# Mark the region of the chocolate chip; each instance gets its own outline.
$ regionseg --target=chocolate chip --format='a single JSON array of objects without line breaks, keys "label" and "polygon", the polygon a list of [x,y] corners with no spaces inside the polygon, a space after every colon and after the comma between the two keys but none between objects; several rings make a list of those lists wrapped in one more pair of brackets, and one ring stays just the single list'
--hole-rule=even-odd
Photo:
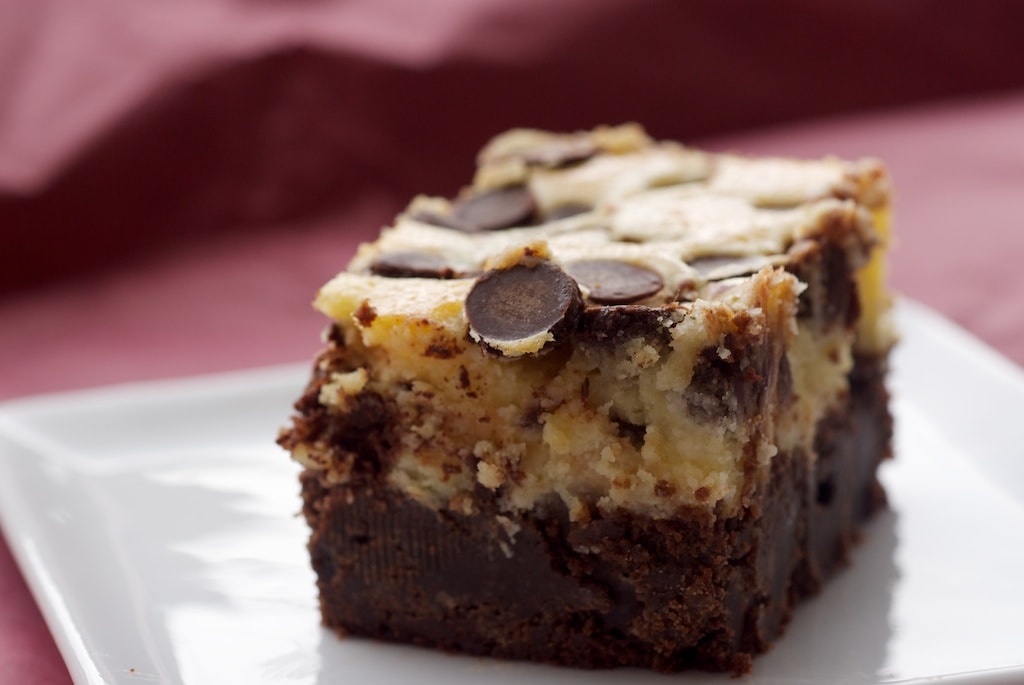
[{"label": "chocolate chip", "polygon": [[598,152],[598,148],[590,141],[585,139],[552,141],[523,151],[519,154],[520,158],[529,165],[542,166],[549,168],[560,168],[583,162],[592,157]]},{"label": "chocolate chip", "polygon": [[476,232],[498,230],[532,223],[536,210],[536,203],[528,188],[521,186],[516,186],[486,192],[463,199],[455,203],[451,215],[445,219],[452,227],[468,232]]},{"label": "chocolate chip", "polygon": [[379,254],[370,265],[369,269],[373,274],[386,277],[401,278],[411,277],[420,278],[450,279],[457,277],[457,273],[443,257],[432,253],[417,251],[397,251]]},{"label": "chocolate chip", "polygon": [[545,222],[551,222],[575,216],[591,211],[592,207],[588,205],[580,203],[569,203],[554,208],[547,212],[544,217]]},{"label": "chocolate chip", "polygon": [[687,263],[707,280],[722,280],[728,278],[752,274],[771,263],[771,259],[763,255],[754,255],[750,256],[720,256],[700,257]]},{"label": "chocolate chip", "polygon": [[518,265],[508,269],[494,270],[486,273],[477,280],[466,299],[466,313],[472,330],[481,340],[487,349],[500,352],[500,343],[510,343],[548,332],[555,338],[545,345],[545,349],[562,341],[563,335],[575,328],[582,305],[578,285],[557,266],[548,262],[543,262],[535,266]]},{"label": "chocolate chip", "polygon": [[411,218],[420,222],[451,229],[462,230],[460,226],[453,220],[448,217],[429,211],[418,211],[411,215]]},{"label": "chocolate chip", "polygon": [[576,260],[565,266],[569,274],[590,291],[589,299],[595,303],[615,305],[632,303],[655,294],[663,287],[664,283],[661,275],[650,269],[619,260],[609,259]]}]

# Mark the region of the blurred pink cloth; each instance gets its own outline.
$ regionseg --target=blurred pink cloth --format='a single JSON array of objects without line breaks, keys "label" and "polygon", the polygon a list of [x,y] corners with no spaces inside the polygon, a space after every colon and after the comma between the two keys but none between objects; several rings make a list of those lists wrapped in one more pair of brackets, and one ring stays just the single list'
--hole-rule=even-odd
[{"label": "blurred pink cloth", "polygon": [[403,198],[414,192],[449,193],[468,176],[471,156],[485,139],[508,127],[586,128],[601,123],[641,120],[656,136],[683,139],[800,119],[1024,86],[1024,5],[1014,0],[903,0],[898,3],[785,0],[775,3],[722,3],[717,0],[562,0],[343,0],[178,0],[170,4],[127,0],[0,0],[0,217],[7,257],[0,272],[0,290],[37,284],[135,258],[191,238],[307,219],[342,210],[365,192],[384,188]]},{"label": "blurred pink cloth", "polygon": [[[243,368],[308,358],[315,347],[324,320],[308,306],[317,288],[344,265],[360,240],[370,240],[402,203],[393,193],[368,193],[333,215],[241,234],[236,232],[154,253],[124,266],[0,298],[0,365],[0,398],[101,384]],[[892,255],[892,283],[897,291],[934,307],[1019,363],[1024,363],[1024,235],[1024,91],[1020,94],[961,104],[943,104],[818,123],[716,137],[697,142],[721,150],[805,156],[836,154],[850,158],[872,155],[884,159],[894,177],[896,241]]]},{"label": "blurred pink cloth", "polygon": [[[718,2],[489,0],[304,2],[191,0],[168,4],[123,0],[0,2],[0,399],[73,388],[244,368],[311,358],[324,322],[308,305],[315,291],[417,191],[451,195],[469,178],[473,152],[492,134],[516,124],[571,129],[630,120],[643,121],[653,135],[753,154],[879,156],[890,166],[896,187],[896,235],[891,280],[897,290],[945,314],[1021,365],[1024,361],[1024,86],[1024,5],[1014,2],[818,3],[798,0],[744,9]],[[67,684],[68,674],[5,545],[0,539],[0,683]]]}]

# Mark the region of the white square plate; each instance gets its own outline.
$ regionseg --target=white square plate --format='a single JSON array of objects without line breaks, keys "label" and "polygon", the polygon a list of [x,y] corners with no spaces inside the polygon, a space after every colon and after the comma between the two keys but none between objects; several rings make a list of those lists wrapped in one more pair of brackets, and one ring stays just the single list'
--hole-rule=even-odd
[{"label": "white square plate", "polygon": [[[460,685],[464,683],[727,683],[729,676],[689,673],[668,677],[640,671],[588,672],[441,654],[414,648],[340,639],[320,627],[313,578],[305,552],[306,528],[298,512],[297,469],[273,441],[306,379],[308,364],[220,376],[135,385],[27,399],[0,406],[0,516],[7,539],[41,607],[76,684],[109,685],[148,682],[201,684],[294,685],[352,682]],[[892,507],[871,523],[850,567],[832,580],[822,595],[799,608],[787,634],[770,653],[758,658],[749,685],[908,682],[994,684],[1024,683],[1024,373],[919,304],[902,303],[897,312],[903,340],[895,356],[893,379],[897,424],[896,459],[882,470]]]}]

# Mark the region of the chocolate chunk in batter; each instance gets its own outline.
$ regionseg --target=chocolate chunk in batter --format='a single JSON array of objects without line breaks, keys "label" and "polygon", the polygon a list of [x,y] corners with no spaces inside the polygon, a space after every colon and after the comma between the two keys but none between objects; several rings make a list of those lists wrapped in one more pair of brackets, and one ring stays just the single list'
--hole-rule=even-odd
[{"label": "chocolate chunk in batter", "polygon": [[642,305],[623,305],[614,307],[596,306],[586,306],[582,312],[576,333],[576,338],[581,344],[610,348],[624,344],[627,340],[640,336],[647,337],[658,344],[668,344],[670,336],[669,328],[664,325],[665,318],[671,307],[650,307]]},{"label": "chocolate chunk in batter", "polygon": [[728,416],[735,416],[744,420],[762,410],[766,398],[769,369],[768,349],[763,345],[741,346],[732,334],[726,336],[725,346],[731,354],[724,356],[714,347],[707,348],[700,353],[691,382],[685,393],[688,408],[693,416],[706,421],[715,421]]}]

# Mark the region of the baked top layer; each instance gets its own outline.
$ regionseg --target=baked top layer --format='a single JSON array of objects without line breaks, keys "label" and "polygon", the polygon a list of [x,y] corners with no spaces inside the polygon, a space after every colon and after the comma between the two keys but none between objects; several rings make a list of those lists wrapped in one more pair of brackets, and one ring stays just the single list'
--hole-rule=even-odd
[{"label": "baked top layer", "polygon": [[[597,303],[663,305],[681,300],[721,299],[736,282],[728,279],[752,275],[761,267],[788,263],[832,222],[844,222],[855,235],[839,236],[859,271],[873,251],[880,261],[887,235],[889,181],[883,166],[874,160],[756,158],[710,153],[650,139],[638,126],[628,125],[568,135],[518,129],[494,138],[481,152],[475,182],[456,200],[418,196],[376,242],[362,246],[344,274],[323,288],[315,305],[333,319],[349,316],[345,294],[355,289],[374,289],[385,312],[394,305],[402,315],[430,314],[437,299],[463,299],[471,282],[480,272],[508,265],[520,257],[523,246],[533,246],[562,267],[581,261],[602,260],[637,265],[663,281],[654,291],[631,291],[628,297],[601,301],[585,280],[577,279],[588,298]],[[857,349],[880,353],[890,346],[893,338],[885,312],[889,303],[876,265],[863,269],[860,295],[864,309]],[[367,274],[462,281],[430,285],[431,293],[421,291],[422,283],[374,283],[361,277]],[[529,347],[507,350],[508,357],[531,352]]]},{"label": "baked top layer", "polygon": [[[471,513],[485,492],[511,511],[526,510],[555,495],[579,521],[596,507],[669,517],[679,506],[703,506],[723,514],[737,510],[770,472],[771,458],[781,450],[811,455],[816,422],[845,396],[854,353],[884,355],[890,344],[883,266],[889,187],[884,169],[875,161],[759,159],[713,154],[652,140],[638,127],[631,125],[566,135],[520,129],[501,135],[482,150],[473,184],[455,200],[417,197],[376,242],[362,246],[348,268],[323,287],[314,302],[335,326],[317,365],[323,377],[317,400],[326,411],[360,422],[369,405],[386,418],[377,435],[382,468],[391,486],[430,506]],[[286,441],[294,457],[332,482],[344,482],[361,468],[357,449],[322,435],[297,431]]]}]

